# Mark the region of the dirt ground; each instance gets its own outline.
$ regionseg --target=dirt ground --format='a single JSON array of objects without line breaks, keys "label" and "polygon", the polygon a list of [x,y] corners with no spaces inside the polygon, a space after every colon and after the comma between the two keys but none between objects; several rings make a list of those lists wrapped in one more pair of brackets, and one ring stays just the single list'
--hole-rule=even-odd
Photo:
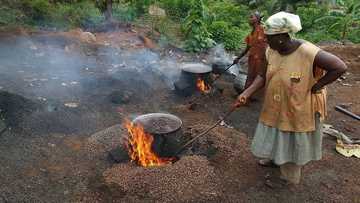
[{"label": "dirt ground", "polygon": [[[29,34],[23,33],[0,35],[0,91],[18,95],[25,104],[31,101],[37,107],[29,109],[27,105],[7,103],[1,107],[2,112],[10,105],[15,111],[1,113],[2,119],[0,129],[7,129],[0,134],[0,202],[360,202],[360,159],[343,157],[335,151],[335,140],[328,136],[324,137],[322,160],[310,163],[304,167],[302,183],[297,187],[273,189],[264,185],[265,176],[278,176],[278,168],[261,168],[250,152],[251,141],[261,107],[261,99],[237,110],[226,122],[230,126],[220,126],[192,146],[197,149],[197,153],[184,155],[177,163],[158,168],[145,169],[130,163],[114,164],[108,161],[108,152],[122,143],[120,138],[127,135],[121,124],[123,119],[150,112],[169,112],[183,119],[183,132],[192,136],[207,128],[226,112],[236,95],[232,87],[231,77],[225,76],[218,83],[225,91],[211,95],[194,95],[190,98],[177,97],[168,83],[174,79],[166,74],[171,70],[165,67],[175,65],[179,62],[189,60],[203,60],[170,48],[148,50],[139,36],[139,32],[127,32],[121,31],[97,34],[98,40],[95,44],[84,42],[81,38],[47,33]],[[329,45],[322,47],[343,59],[349,67],[348,72],[341,81],[335,82],[328,87],[328,117],[326,122],[351,137],[360,139],[360,122],[334,110],[335,105],[342,104],[355,113],[360,115],[360,45]],[[116,91],[130,96],[114,104],[109,96]],[[185,105],[196,97],[200,97],[194,110],[189,110]],[[8,96],[0,98],[6,100]]]}]

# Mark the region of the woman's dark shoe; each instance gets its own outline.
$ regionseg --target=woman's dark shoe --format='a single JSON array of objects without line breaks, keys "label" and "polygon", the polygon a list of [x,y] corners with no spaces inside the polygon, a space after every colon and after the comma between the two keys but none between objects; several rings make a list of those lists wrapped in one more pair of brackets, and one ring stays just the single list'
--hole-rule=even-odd
[{"label": "woman's dark shoe", "polygon": [[272,160],[266,159],[263,159],[259,160],[258,164],[261,166],[266,167],[270,167],[275,168],[279,167],[279,166],[275,164]]},{"label": "woman's dark shoe", "polygon": [[265,185],[270,188],[273,189],[281,189],[291,186],[291,183],[283,179],[279,178],[269,178],[271,179],[266,179],[265,181]]}]

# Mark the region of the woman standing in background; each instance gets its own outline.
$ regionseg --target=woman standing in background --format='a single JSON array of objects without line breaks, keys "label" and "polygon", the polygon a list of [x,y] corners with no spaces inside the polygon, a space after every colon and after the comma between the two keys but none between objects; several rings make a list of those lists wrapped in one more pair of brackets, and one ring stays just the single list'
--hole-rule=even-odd
[{"label": "woman standing in background", "polygon": [[[232,62],[235,64],[239,63],[240,59],[244,56],[249,52],[248,63],[248,70],[247,77],[244,89],[249,87],[252,83],[258,74],[261,67],[262,62],[264,59],[264,53],[267,46],[266,39],[263,28],[261,22],[262,16],[258,11],[249,16],[249,23],[252,27],[252,32],[244,39],[247,45],[246,49]],[[236,88],[238,92],[241,92],[243,89],[238,89]]]}]

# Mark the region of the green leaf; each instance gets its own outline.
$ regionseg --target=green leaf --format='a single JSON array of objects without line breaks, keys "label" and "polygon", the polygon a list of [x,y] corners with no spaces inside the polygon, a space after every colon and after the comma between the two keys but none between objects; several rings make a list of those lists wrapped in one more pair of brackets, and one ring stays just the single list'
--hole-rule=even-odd
[{"label": "green leaf", "polygon": [[332,30],[334,28],[338,26],[341,26],[343,24],[339,22],[337,23],[335,23],[328,28],[328,30]]},{"label": "green leaf", "polygon": [[328,15],[329,16],[325,16],[318,19],[313,22],[317,22],[315,23],[320,22],[328,20],[337,20],[342,19],[340,17]]}]

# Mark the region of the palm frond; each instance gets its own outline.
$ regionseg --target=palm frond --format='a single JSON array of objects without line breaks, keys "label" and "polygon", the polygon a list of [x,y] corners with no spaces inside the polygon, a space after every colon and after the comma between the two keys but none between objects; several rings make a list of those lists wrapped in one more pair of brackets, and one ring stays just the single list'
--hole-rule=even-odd
[{"label": "palm frond", "polygon": [[329,16],[324,16],[320,18],[315,20],[314,22],[316,23],[321,22],[327,20],[340,20],[341,18],[342,17],[327,15]]},{"label": "palm frond", "polygon": [[328,28],[328,32],[329,31],[333,29],[336,27],[340,26],[343,24],[340,22],[336,22],[338,23],[335,23]]}]

